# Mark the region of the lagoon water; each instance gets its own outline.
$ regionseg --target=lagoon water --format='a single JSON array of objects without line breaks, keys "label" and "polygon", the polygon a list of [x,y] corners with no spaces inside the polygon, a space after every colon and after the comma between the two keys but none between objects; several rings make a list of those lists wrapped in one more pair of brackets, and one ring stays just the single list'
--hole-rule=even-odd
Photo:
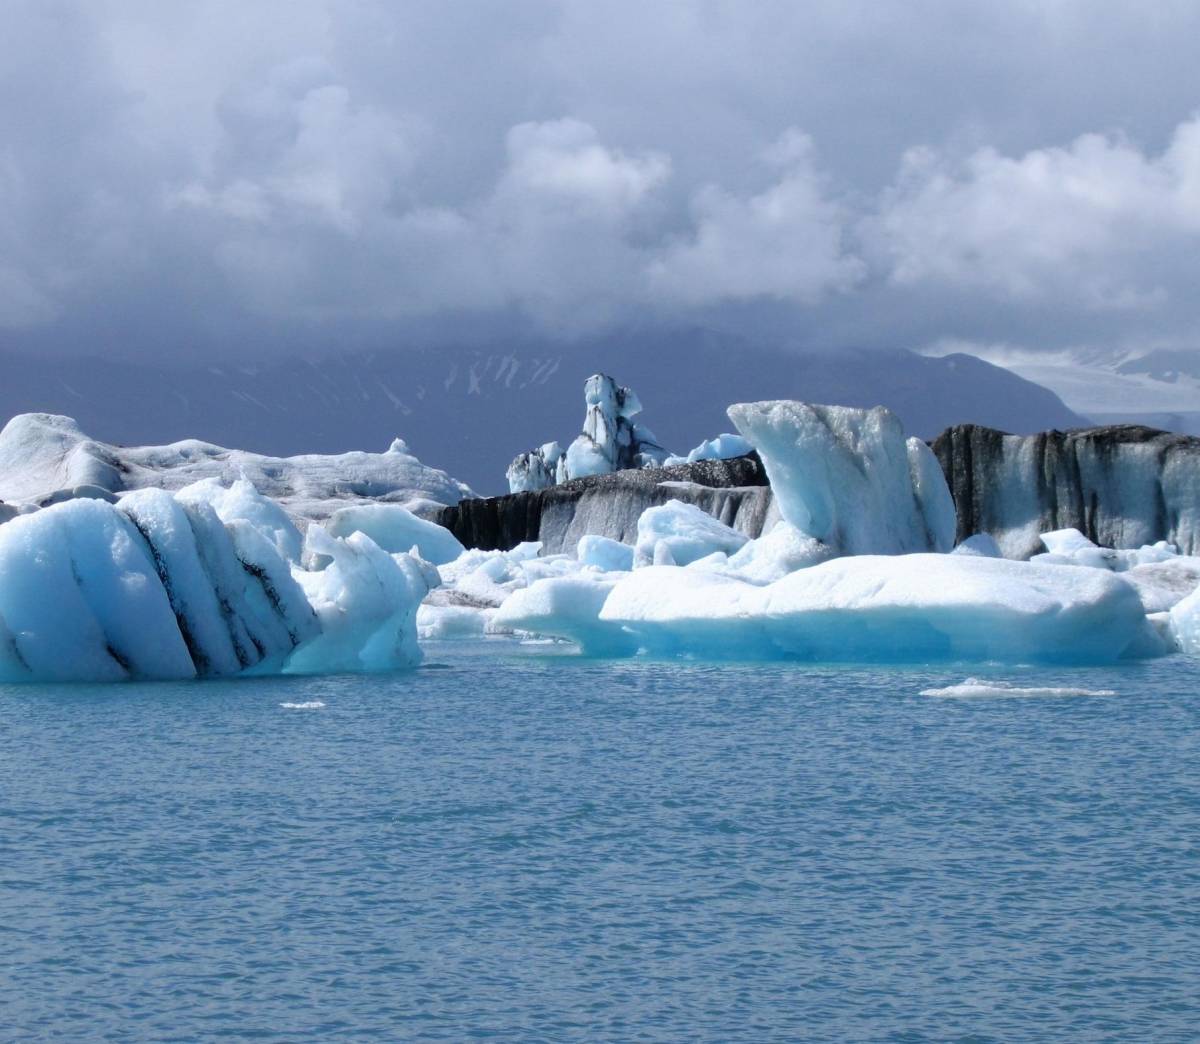
[{"label": "lagoon water", "polygon": [[[1177,658],[1111,669],[885,668],[585,661],[556,646],[499,642],[430,646],[425,667],[406,675],[160,685],[0,688],[0,1032],[2,1040],[409,1039],[598,1040],[1193,1039],[1200,1013],[1200,662]],[[969,675],[1022,688],[1108,690],[1116,695],[927,697],[922,690],[955,686]]]}]

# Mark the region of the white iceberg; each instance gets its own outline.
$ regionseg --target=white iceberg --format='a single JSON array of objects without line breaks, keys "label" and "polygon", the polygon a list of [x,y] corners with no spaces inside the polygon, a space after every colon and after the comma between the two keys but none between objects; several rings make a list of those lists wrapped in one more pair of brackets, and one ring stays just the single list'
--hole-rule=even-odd
[{"label": "white iceberg", "polygon": [[861,556],[835,559],[789,575],[767,586],[755,586],[728,574],[704,570],[651,567],[636,571],[616,585],[600,613],[601,619],[631,632],[640,647],[656,654],[716,657],[882,662],[948,660],[1026,662],[1106,663],[1148,647],[1146,618],[1135,590],[1115,576],[1096,570],[1066,570],[1003,560],[919,553],[905,556]]},{"label": "white iceberg", "polygon": [[899,419],[882,407],[866,410],[788,401],[735,404],[727,411],[740,432],[753,444],[762,458],[782,517],[797,529],[842,555],[893,554],[951,550],[957,525],[954,505],[941,468],[929,447],[915,437],[906,440]]},{"label": "white iceberg", "polygon": [[338,510],[332,515],[325,527],[330,536],[347,537],[356,532],[365,533],[382,549],[391,553],[405,552],[416,546],[421,558],[436,565],[448,564],[458,558],[466,550],[457,538],[445,527],[418,517],[400,505],[386,504],[367,504]]},{"label": "white iceberg", "polygon": [[717,552],[730,554],[742,548],[750,538],[726,525],[694,505],[672,499],[665,504],[646,509],[638,519],[635,549],[635,564],[642,565],[665,561],[682,566],[696,561]]},{"label": "white iceberg", "polygon": [[666,466],[696,462],[702,460],[723,460],[747,455],[753,451],[754,447],[744,436],[730,433],[723,433],[711,439],[704,441],[683,456],[671,455],[662,462]]},{"label": "white iceberg", "polygon": [[629,656],[637,651],[637,640],[619,624],[601,619],[601,609],[618,581],[607,576],[580,576],[541,579],[509,597],[495,614],[494,627],[566,639],[578,644],[585,655],[604,656]]},{"label": "white iceberg", "polygon": [[40,504],[75,495],[81,489],[117,494],[146,487],[175,491],[204,479],[217,479],[223,487],[245,478],[258,492],[281,506],[290,517],[304,521],[325,519],[337,509],[366,502],[394,502],[415,511],[451,504],[474,495],[466,485],[414,458],[399,438],[383,453],[351,452],[335,455],[303,455],[281,458],[228,449],[196,440],[186,440],[162,446],[120,447],[90,439],[71,418],[46,414],[23,414],[12,418],[0,433],[0,502]]}]

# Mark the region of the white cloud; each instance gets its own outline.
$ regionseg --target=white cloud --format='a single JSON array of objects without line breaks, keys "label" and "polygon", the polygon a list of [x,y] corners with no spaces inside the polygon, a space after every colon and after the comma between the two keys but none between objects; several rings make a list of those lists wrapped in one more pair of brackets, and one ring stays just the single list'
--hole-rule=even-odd
[{"label": "white cloud", "polygon": [[1183,250],[1195,260],[1200,246],[1200,118],[1181,124],[1162,155],[1148,155],[1124,139],[1086,133],[1067,146],[1037,149],[1015,158],[984,147],[959,164],[926,147],[907,151],[895,183],[884,195],[877,216],[866,225],[866,236],[891,265],[891,278],[901,286],[928,283],[980,288],[1018,300],[1059,296],[1091,308],[1144,308],[1164,303],[1173,264]]},{"label": "white cloud", "polygon": [[847,289],[865,276],[865,264],[847,251],[844,242],[845,209],[827,198],[825,183],[814,165],[811,139],[794,129],[784,134],[766,153],[766,158],[781,169],[779,180],[757,195],[739,196],[712,185],[700,190],[693,199],[694,230],[666,247],[652,263],[649,272],[655,290],[674,302],[705,304],[764,297],[797,302],[813,302],[830,291]]}]

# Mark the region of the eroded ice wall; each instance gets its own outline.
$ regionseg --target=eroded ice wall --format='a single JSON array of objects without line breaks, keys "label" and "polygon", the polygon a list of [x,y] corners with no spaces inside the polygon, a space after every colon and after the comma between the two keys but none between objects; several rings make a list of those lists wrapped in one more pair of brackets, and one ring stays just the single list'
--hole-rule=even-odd
[{"label": "eroded ice wall", "polygon": [[1105,548],[1135,548],[1165,539],[1187,555],[1200,553],[1200,438],[1163,432],[1139,426],[1108,426],[1068,432],[1053,431],[1030,436],[1016,436],[976,425],[960,425],[946,430],[932,444],[947,479],[958,511],[957,540],[979,532],[993,535],[1008,558],[1027,558],[1041,551],[1040,533],[1073,528]]}]

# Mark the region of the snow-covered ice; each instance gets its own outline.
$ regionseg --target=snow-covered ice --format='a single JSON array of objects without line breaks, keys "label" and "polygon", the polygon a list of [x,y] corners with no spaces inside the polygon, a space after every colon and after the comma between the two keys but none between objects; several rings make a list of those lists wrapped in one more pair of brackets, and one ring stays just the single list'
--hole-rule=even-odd
[{"label": "snow-covered ice", "polygon": [[398,438],[385,453],[352,452],[336,455],[303,455],[281,458],[224,448],[192,439],[161,446],[119,447],[90,439],[71,418],[46,414],[23,414],[12,418],[0,433],[0,502],[35,505],[90,489],[119,493],[152,486],[174,491],[204,479],[218,479],[223,487],[243,478],[297,520],[323,520],[340,508],[375,501],[400,504],[416,511],[454,503],[473,494],[469,488],[441,471],[421,464]]}]

